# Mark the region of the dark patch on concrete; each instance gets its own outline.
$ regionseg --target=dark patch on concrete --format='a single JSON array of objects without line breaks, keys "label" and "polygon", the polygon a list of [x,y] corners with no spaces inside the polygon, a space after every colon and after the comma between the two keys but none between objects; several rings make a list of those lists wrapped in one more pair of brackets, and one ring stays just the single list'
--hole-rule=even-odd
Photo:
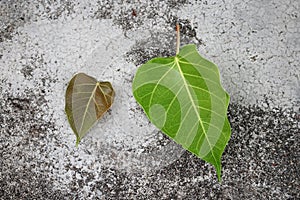
[{"label": "dark patch on concrete", "polygon": [[[119,26],[125,31],[127,31],[136,27],[140,26],[143,22],[143,18],[145,18],[144,14],[138,11],[140,7],[136,7],[136,5],[128,3],[127,1],[124,5],[123,2],[116,2],[118,3],[111,1],[108,0],[104,1],[99,1],[98,4],[97,9],[93,15],[94,18],[99,19],[113,19],[114,23],[118,26]],[[121,9],[116,8],[121,6]]]},{"label": "dark patch on concrete", "polygon": [[175,16],[171,16],[169,20],[168,18],[168,22],[171,26],[172,27],[176,27],[177,22],[178,23],[180,27],[180,41],[182,45],[193,43],[197,45],[205,45],[203,41],[199,38],[197,36],[196,31],[197,27],[192,24],[189,19],[181,19]]},{"label": "dark patch on concrete", "polygon": [[[68,186],[69,190],[70,188],[71,194],[73,199],[80,199],[82,194],[78,193],[78,190],[82,188],[87,185],[90,185],[95,181],[94,176],[94,175],[95,174],[84,171],[81,169],[74,166],[73,167],[70,165],[65,165],[66,169],[70,170],[75,173],[72,174],[72,180]],[[92,194],[90,194],[85,197],[89,198],[93,198],[94,197],[90,195]]]},{"label": "dark patch on concrete", "polygon": [[13,24],[9,24],[11,25],[7,25],[4,29],[1,29],[0,34],[0,42],[2,42],[6,39],[10,40],[12,37],[12,33],[14,30],[15,25]]},{"label": "dark patch on concrete", "polygon": [[[228,177],[223,178],[231,180],[234,184],[231,190],[234,190],[234,196],[244,199],[249,199],[254,197],[256,199],[296,199],[300,197],[300,181],[299,176],[300,172],[299,168],[300,164],[299,156],[300,126],[299,114],[289,110],[283,110],[276,108],[269,110],[265,110],[257,106],[251,107],[246,107],[239,105],[231,105],[229,113],[233,131],[232,137],[225,152],[224,159],[224,169],[228,169]],[[244,191],[241,195],[239,190]]]},{"label": "dark patch on concrete", "polygon": [[167,146],[170,142],[171,144],[172,140],[170,140],[170,138],[162,132],[161,131],[157,131],[156,136],[155,134],[156,140],[155,139],[156,143],[156,144],[152,146],[156,148],[158,147],[162,147]]},{"label": "dark patch on concrete", "polygon": [[101,1],[98,1],[97,10],[92,14],[93,18],[98,19],[112,19],[114,7],[114,4],[112,0],[105,0]]},{"label": "dark patch on concrete", "polygon": [[251,56],[250,59],[253,63],[254,62],[258,59],[258,55],[253,55],[255,56]]},{"label": "dark patch on concrete", "polygon": [[[0,2],[0,11],[1,15],[0,22],[0,42],[7,40],[11,40],[15,31],[18,27],[22,26],[26,23],[31,21],[35,21],[38,17],[34,12],[35,9],[39,9],[39,17],[48,16],[46,17],[51,20],[55,20],[64,15],[69,15],[74,13],[74,6],[71,1],[67,0],[53,1],[46,1],[34,2],[11,0],[6,1],[6,0]],[[43,12],[40,11],[43,10]]]},{"label": "dark patch on concrete", "polygon": [[[101,179],[95,179],[94,174],[86,172],[81,168],[64,166],[72,172],[73,180],[68,187],[72,192],[69,196],[59,191],[52,191],[51,186],[51,179],[46,174],[55,173],[50,170],[56,167],[50,160],[41,162],[29,152],[40,151],[41,155],[47,154],[47,148],[46,141],[51,138],[45,137],[49,129],[53,130],[54,128],[51,122],[47,122],[35,116],[41,112],[40,107],[46,103],[41,94],[37,96],[28,91],[26,96],[21,97],[4,94],[5,101],[1,101],[1,116],[0,120],[1,128],[0,152],[1,158],[0,194],[4,198],[19,199],[32,197],[41,198],[81,198],[77,191],[89,184],[90,191],[101,194],[107,199],[129,199],[133,198],[144,199],[201,199],[205,198],[222,199],[295,199],[299,198],[300,191],[299,168],[300,164],[299,155],[299,139],[300,118],[298,114],[288,110],[275,109],[264,110],[257,106],[244,106],[231,104],[229,108],[229,116],[232,127],[232,136],[223,156],[223,177],[222,184],[218,183],[213,167],[186,151],[178,160],[166,167],[143,173],[130,173],[111,168],[102,168]],[[161,145],[165,145],[167,138],[163,136]],[[36,169],[44,169],[39,173],[32,172]],[[146,147],[145,151],[152,151]],[[22,139],[17,141],[17,137]],[[213,174],[211,178],[209,174]]]},{"label": "dark patch on concrete", "polygon": [[28,18],[26,11],[28,8],[27,4],[25,2],[9,1],[1,1],[0,4],[0,11],[1,15],[0,22],[0,42],[2,42],[6,40],[10,40],[12,39],[12,35],[16,28],[23,25]]},{"label": "dark patch on concrete", "polygon": [[[102,171],[100,176],[104,178],[100,181],[101,180],[95,182],[97,183],[93,186],[93,189],[99,190],[102,192],[106,199],[124,199],[133,198],[132,192],[137,191],[135,190],[139,188],[131,188],[132,184],[131,181],[132,179],[124,172],[116,171],[115,169],[109,168],[102,168],[101,171]],[[130,195],[123,196],[123,195],[126,190],[132,194]]]},{"label": "dark patch on concrete", "polygon": [[[125,32],[132,29],[136,28],[142,25],[144,21],[148,18],[154,18],[157,14],[157,7],[155,7],[155,4],[149,3],[152,5],[144,5],[142,2],[138,7],[136,4],[132,4],[128,2],[124,4],[122,3],[124,2],[118,2],[118,3],[110,1],[100,1],[102,2],[98,2],[97,10],[93,15],[94,18],[99,19],[113,19],[113,22],[118,26],[124,30]],[[149,12],[145,12],[146,8],[152,10]],[[120,9],[116,7],[121,7],[121,9]]]},{"label": "dark patch on concrete", "polygon": [[31,57],[25,58],[21,58],[23,59],[25,64],[22,64],[22,69],[20,70],[22,74],[23,74],[26,79],[32,79],[33,77],[34,70],[40,68],[47,63],[44,63],[43,55],[32,55]]},{"label": "dark patch on concrete", "polygon": [[47,102],[44,97],[43,88],[30,89],[26,88],[17,95],[10,94],[9,84],[7,84],[5,89],[1,88],[0,115],[0,163],[1,167],[0,176],[0,193],[1,199],[44,199],[52,198],[63,199],[68,195],[59,191],[55,191],[52,187],[52,180],[48,176],[57,166],[50,160],[41,162],[39,158],[42,156],[47,157],[49,152],[47,144],[53,136],[51,131],[55,131],[55,127],[50,116],[46,113],[47,109]]},{"label": "dark patch on concrete", "polygon": [[170,1],[166,1],[167,5],[171,8],[173,9],[174,8],[178,9],[182,6],[188,3],[188,0],[168,0]]},{"label": "dark patch on concrete", "polygon": [[[126,59],[128,62],[132,62],[136,65],[140,65],[155,57],[167,57],[175,55],[176,37],[175,29],[176,27],[176,23],[180,23],[181,45],[189,44],[192,43],[198,45],[204,45],[203,41],[196,36],[196,28],[188,19],[181,19],[171,14],[171,10],[175,10],[188,2],[183,0],[181,1],[166,1],[167,8],[162,11],[159,4],[154,2],[142,2],[139,5],[126,3],[124,5],[110,2],[110,1],[98,2],[98,10],[94,13],[93,17],[97,19],[113,19],[115,25],[120,26],[126,35],[128,30],[134,30],[144,24],[147,20],[152,19],[155,21],[163,21],[163,27],[159,28],[165,32],[160,32],[155,30],[151,33],[151,37],[138,41],[126,55]],[[164,13],[162,18],[160,12]]]},{"label": "dark patch on concrete", "polygon": [[[128,30],[135,29],[143,25],[146,20],[152,19],[157,22],[159,18],[161,20],[168,20],[170,16],[171,10],[176,10],[189,2],[185,0],[176,1],[172,0],[173,1],[164,1],[154,2],[150,1],[140,2],[139,4],[133,3],[129,1],[125,2],[116,2],[107,0],[105,1],[99,1],[97,7],[98,9],[94,12],[93,17],[97,19],[113,19],[114,23],[119,26],[124,30],[125,34]],[[160,6],[164,4],[168,6],[163,11]],[[163,12],[163,18],[160,12]]]},{"label": "dark patch on concrete", "polygon": [[169,26],[165,28],[166,32],[158,32],[152,33],[150,37],[136,42],[136,44],[132,47],[130,51],[126,53],[126,61],[132,62],[137,66],[145,63],[151,59],[157,57],[167,57],[174,56],[176,52],[176,31],[175,29],[177,22],[180,26],[180,33],[181,37],[180,42],[181,46],[188,44],[203,45],[205,44],[201,39],[197,37],[196,32],[197,27],[193,27],[190,21],[185,19],[180,19],[175,16],[169,16],[166,21]]},{"label": "dark patch on concrete", "polygon": [[126,61],[131,62],[132,62],[137,66],[138,66],[145,63],[151,59],[157,57],[167,57],[174,56],[175,54],[176,49],[175,44],[175,39],[170,35],[172,34],[160,33],[153,33],[151,37],[141,41],[136,42],[136,44],[132,47],[130,51],[126,53]]},{"label": "dark patch on concrete", "polygon": [[23,74],[26,79],[27,79],[33,76],[33,72],[35,68],[31,67],[33,66],[27,65],[29,66],[26,66],[21,69],[21,73]]},{"label": "dark patch on concrete", "polygon": [[128,9],[126,10],[122,10],[119,16],[114,19],[114,23],[119,26],[125,31],[127,31],[133,29],[134,27],[138,27],[143,24],[143,22],[141,18],[137,16],[137,11],[135,11],[135,15],[132,14],[132,9]]},{"label": "dark patch on concrete", "polygon": [[[298,199],[300,192],[299,168],[300,164],[299,155],[299,115],[290,111],[277,109],[269,110],[263,110],[256,106],[245,107],[240,105],[231,104],[229,110],[229,116],[232,126],[232,137],[224,154],[223,159],[223,176],[222,184],[218,183],[214,170],[210,165],[206,164],[201,160],[187,152],[182,155],[181,158],[172,164],[160,170],[155,170],[149,174],[131,174],[110,168],[103,168],[101,176],[103,179],[97,182],[94,188],[102,191],[106,199],[116,199],[121,197],[125,199],[135,198],[142,199],[204,199],[202,198],[214,199]],[[204,177],[211,173],[214,174],[212,179]]]},{"label": "dark patch on concrete", "polygon": [[[13,148],[20,145],[25,144],[34,143],[38,144],[38,140],[47,139],[47,130],[55,130],[54,125],[51,121],[46,121],[42,119],[46,114],[42,108],[42,107],[46,107],[47,102],[44,98],[44,94],[42,92],[38,93],[31,90],[25,89],[26,96],[13,96],[9,94],[2,94],[3,101],[0,102],[0,107],[1,115],[0,119],[1,135],[2,136],[0,142],[7,148]],[[12,136],[14,137],[18,136],[23,139],[16,143],[9,143]],[[0,148],[1,152],[5,150]],[[6,140],[3,139],[6,138]]]},{"label": "dark patch on concrete", "polygon": [[70,198],[70,194],[58,190],[54,190],[51,181],[49,181],[49,177],[45,174],[37,172],[33,172],[31,168],[35,166],[25,166],[11,165],[8,171],[3,171],[7,168],[2,169],[0,180],[0,199],[9,199],[13,200],[18,199],[63,199]]},{"label": "dark patch on concrete", "polygon": [[169,144],[177,144],[172,140],[167,136],[167,135],[162,132],[157,130],[158,131],[153,131],[155,132],[153,138],[154,136],[154,139],[155,143],[152,143],[147,146],[142,145],[138,148],[144,150],[141,152],[147,156],[154,155],[154,157],[157,153],[161,153],[160,150],[162,147],[166,147]]},{"label": "dark patch on concrete", "polygon": [[42,14],[46,14],[47,17],[51,20],[55,20],[62,16],[62,15],[66,15],[67,16],[75,12],[74,10],[74,6],[72,2],[73,1],[65,0],[62,0],[58,1],[50,1],[42,2],[41,5],[42,5],[44,9],[44,13]]}]

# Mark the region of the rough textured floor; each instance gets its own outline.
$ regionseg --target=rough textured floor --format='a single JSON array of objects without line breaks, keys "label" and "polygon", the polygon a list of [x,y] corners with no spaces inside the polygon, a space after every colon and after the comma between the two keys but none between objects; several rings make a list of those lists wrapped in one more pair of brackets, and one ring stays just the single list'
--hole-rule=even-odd
[{"label": "rough textured floor", "polygon": [[[150,1],[67,1],[33,1],[1,0],[0,6],[0,199],[274,199],[300,199],[300,11],[300,1],[259,0],[247,1],[230,0],[220,1],[162,1],[158,0]],[[229,115],[232,128],[232,136],[222,159],[223,170],[222,183],[218,182],[213,167],[187,152],[166,137],[150,124],[132,96],[131,87],[133,76],[139,65],[154,57],[175,55],[175,37],[174,28],[177,21],[181,26],[182,45],[190,43],[196,44],[200,54],[211,60],[219,66],[224,87],[231,96]],[[112,81],[117,97],[112,108],[80,143],[79,147],[75,148],[75,136],[69,126],[64,113],[64,94],[68,81],[76,72],[84,72],[101,80]]]}]

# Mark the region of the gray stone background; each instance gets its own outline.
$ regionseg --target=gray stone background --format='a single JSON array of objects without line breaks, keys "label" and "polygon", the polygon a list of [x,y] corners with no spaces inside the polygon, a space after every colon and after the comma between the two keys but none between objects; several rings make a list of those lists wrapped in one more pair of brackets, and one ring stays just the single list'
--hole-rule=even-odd
[{"label": "gray stone background", "polygon": [[[285,1],[273,0],[229,0],[207,1],[203,0],[155,1],[64,0],[32,1],[0,0],[0,178],[0,199],[300,199],[300,114],[300,2],[296,0]],[[190,43],[196,44],[200,54],[217,64],[220,70],[223,85],[232,97],[228,113],[232,127],[232,136],[222,159],[223,168],[222,183],[218,182],[213,167],[187,152],[166,137],[150,124],[132,96],[131,83],[137,67],[151,58],[159,56],[171,56],[175,54],[175,25],[178,21],[181,26],[182,45]],[[98,79],[112,82],[117,94],[113,107],[97,124],[82,141],[79,148],[75,148],[75,136],[69,126],[64,113],[64,95],[68,81],[76,72],[84,72]]]}]

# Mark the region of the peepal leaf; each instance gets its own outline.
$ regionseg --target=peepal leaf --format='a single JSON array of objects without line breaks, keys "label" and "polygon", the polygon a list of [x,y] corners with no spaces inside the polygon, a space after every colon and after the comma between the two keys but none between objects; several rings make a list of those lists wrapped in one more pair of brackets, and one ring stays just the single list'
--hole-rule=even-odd
[{"label": "peepal leaf", "polygon": [[79,73],[74,76],[70,81],[66,91],[65,102],[65,111],[70,125],[74,132],[76,136],[76,145],[78,145],[81,139],[85,136],[88,131],[95,123],[98,119],[102,117],[105,112],[110,108],[112,104],[114,99],[115,93],[110,82],[99,82],[94,78],[87,75],[83,73]]},{"label": "peepal leaf", "polygon": [[227,118],[227,110],[229,102],[229,96],[221,85],[219,72],[217,66],[211,62],[200,56],[196,49],[195,45],[188,45],[183,47],[175,57],[163,58],[155,58],[142,65],[137,71],[133,83],[133,90],[134,96],[137,101],[143,108],[150,121],[163,132],[186,149],[202,159],[210,163],[216,168],[218,179],[221,180],[221,156],[230,138],[231,130],[229,122]]}]

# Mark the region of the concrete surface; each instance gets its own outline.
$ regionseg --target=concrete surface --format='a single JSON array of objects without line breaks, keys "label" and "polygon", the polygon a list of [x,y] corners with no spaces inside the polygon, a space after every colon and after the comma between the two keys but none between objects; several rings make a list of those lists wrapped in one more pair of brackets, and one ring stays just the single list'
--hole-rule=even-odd
[{"label": "concrete surface", "polygon": [[[300,199],[300,144],[300,59],[300,1],[263,0],[241,1],[234,0],[214,1],[158,1],[110,1],[106,0],[94,1],[34,1],[0,0],[0,154],[0,199]],[[224,86],[231,96],[229,115],[232,128],[232,137],[223,156],[223,182],[218,184],[214,169],[172,142],[150,124],[132,96],[131,85],[134,74],[139,65],[154,57],[175,55],[175,38],[174,27],[177,21],[181,24],[182,45],[190,43],[196,44],[200,53],[219,66]],[[116,91],[117,96],[113,107],[82,141],[79,148],[75,148],[75,138],[67,122],[64,112],[64,95],[67,83],[76,72],[84,72],[101,80],[111,81]]]}]

